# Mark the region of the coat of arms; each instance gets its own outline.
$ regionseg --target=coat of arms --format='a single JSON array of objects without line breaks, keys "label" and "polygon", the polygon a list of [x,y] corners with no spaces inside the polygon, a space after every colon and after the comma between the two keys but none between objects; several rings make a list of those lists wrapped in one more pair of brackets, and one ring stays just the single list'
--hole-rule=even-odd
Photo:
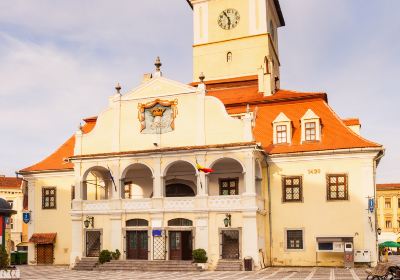
[{"label": "coat of arms", "polygon": [[144,104],[139,103],[138,106],[139,111],[138,116],[141,125],[140,130],[142,133],[153,134],[157,134],[166,133],[174,130],[174,121],[177,114],[177,108],[178,100],[176,99],[172,101],[157,99],[148,103]]}]

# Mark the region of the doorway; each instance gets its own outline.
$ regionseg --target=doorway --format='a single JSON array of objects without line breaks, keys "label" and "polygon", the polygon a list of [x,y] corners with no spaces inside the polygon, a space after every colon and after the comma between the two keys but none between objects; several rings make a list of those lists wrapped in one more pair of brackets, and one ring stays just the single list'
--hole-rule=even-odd
[{"label": "doorway", "polygon": [[192,241],[192,232],[190,231],[169,231],[169,247],[170,251],[169,258],[171,260],[192,260],[192,248],[193,250]]},{"label": "doorway", "polygon": [[86,231],[86,257],[99,257],[100,252],[101,248],[101,231],[95,230],[89,230],[91,231]]},{"label": "doorway", "polygon": [[239,259],[240,257],[239,242],[239,230],[222,230],[221,232],[222,238],[221,242],[222,251],[221,255],[222,259]]},{"label": "doorway", "polygon": [[127,231],[126,234],[126,238],[127,246],[126,244],[127,252],[127,259],[133,259],[148,260],[148,231]]},{"label": "doorway", "polygon": [[54,253],[54,249],[53,244],[37,244],[36,246],[36,250],[37,264],[53,264]]}]

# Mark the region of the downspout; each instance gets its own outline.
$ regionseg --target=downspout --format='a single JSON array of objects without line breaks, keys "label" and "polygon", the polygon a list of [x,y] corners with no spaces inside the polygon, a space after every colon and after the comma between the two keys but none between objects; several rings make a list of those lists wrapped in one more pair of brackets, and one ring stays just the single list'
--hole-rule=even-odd
[{"label": "downspout", "polygon": [[267,160],[266,159],[267,173],[267,181],[268,199],[268,208],[269,226],[269,254],[270,256],[269,265],[272,266],[272,224],[271,205],[271,198],[270,179],[270,167]]},{"label": "downspout", "polygon": [[378,263],[380,260],[380,255],[378,245],[378,235],[377,231],[378,225],[378,218],[376,208],[377,203],[376,192],[376,170],[381,159],[385,154],[385,150],[383,148],[377,155],[374,159],[373,165],[374,170],[373,171],[374,191],[374,195],[375,209],[374,208],[375,214],[374,216],[375,220],[375,229],[376,243],[376,247],[375,249],[377,253],[378,257]]}]

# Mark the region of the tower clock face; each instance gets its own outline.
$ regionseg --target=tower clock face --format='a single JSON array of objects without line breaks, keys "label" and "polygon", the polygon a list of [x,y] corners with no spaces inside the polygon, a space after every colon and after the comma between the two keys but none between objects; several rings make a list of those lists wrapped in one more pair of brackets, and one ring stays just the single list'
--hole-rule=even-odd
[{"label": "tower clock face", "polygon": [[240,20],[240,15],[238,11],[234,9],[230,8],[221,12],[218,18],[218,23],[220,27],[226,30],[229,30],[235,28],[238,24]]}]

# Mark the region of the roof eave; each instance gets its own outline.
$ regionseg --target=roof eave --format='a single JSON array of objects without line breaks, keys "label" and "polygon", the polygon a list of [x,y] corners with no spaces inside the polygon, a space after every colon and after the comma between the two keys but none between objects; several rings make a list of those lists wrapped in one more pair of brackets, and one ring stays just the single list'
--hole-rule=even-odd
[{"label": "roof eave", "polygon": [[280,0],[274,0],[274,2],[278,16],[278,17],[280,21],[281,26],[285,26],[285,22],[281,7],[279,1]]},{"label": "roof eave", "polygon": [[193,5],[191,4],[190,0],[186,0],[188,4],[189,4],[192,9],[193,9]]}]

